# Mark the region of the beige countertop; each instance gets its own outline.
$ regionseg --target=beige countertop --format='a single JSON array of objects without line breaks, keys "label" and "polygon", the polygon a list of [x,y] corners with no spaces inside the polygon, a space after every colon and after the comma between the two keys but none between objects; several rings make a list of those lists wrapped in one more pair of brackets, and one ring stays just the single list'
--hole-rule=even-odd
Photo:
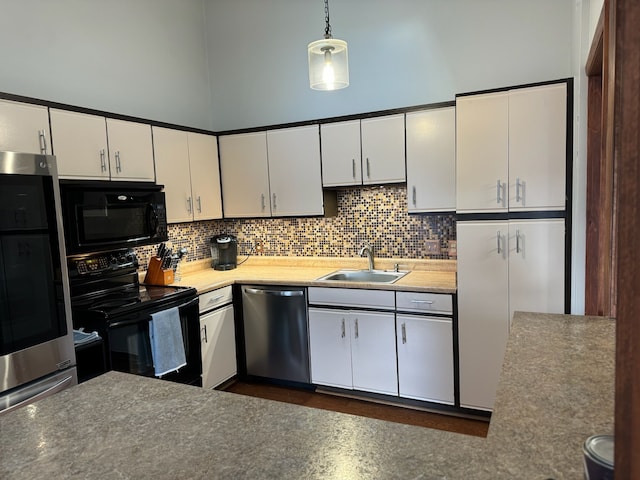
[{"label": "beige countertop", "polygon": [[588,436],[613,432],[615,322],[606,318],[517,312],[513,321],[488,436],[483,438],[400,424],[189,386],[116,372],[111,372],[0,417],[0,478],[15,479],[263,479],[358,480],[379,479],[472,480],[476,479],[583,480],[582,445]]},{"label": "beige countertop", "polygon": [[375,269],[392,270],[397,262],[401,271],[409,271],[409,273],[392,284],[349,282],[319,282],[315,280],[338,269],[367,269],[367,259],[354,258],[314,257],[277,257],[253,256],[233,270],[217,271],[210,267],[211,259],[196,261],[181,265],[182,279],[174,285],[194,287],[201,293],[235,283],[308,286],[315,286],[427,292],[442,293],[456,293],[456,260],[376,259]]}]

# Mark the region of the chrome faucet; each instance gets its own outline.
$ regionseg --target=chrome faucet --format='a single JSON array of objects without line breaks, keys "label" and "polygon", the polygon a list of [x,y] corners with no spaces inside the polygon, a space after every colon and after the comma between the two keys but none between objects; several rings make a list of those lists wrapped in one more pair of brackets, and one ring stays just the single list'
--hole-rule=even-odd
[{"label": "chrome faucet", "polygon": [[373,247],[372,246],[368,244],[364,244],[362,248],[360,250],[359,254],[361,257],[366,255],[368,259],[369,268],[369,272],[374,270]]}]

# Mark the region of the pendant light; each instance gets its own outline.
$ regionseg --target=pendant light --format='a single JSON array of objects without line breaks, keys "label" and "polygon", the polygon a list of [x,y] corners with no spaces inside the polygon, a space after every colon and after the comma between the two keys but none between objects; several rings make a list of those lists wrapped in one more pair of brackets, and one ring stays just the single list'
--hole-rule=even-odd
[{"label": "pendant light", "polygon": [[344,40],[332,39],[331,28],[329,21],[329,13],[328,0],[325,0],[325,19],[326,25],[325,30],[324,39],[319,40],[309,43],[308,48],[309,75],[310,87],[315,90],[333,90],[345,88],[349,83],[347,44]]}]

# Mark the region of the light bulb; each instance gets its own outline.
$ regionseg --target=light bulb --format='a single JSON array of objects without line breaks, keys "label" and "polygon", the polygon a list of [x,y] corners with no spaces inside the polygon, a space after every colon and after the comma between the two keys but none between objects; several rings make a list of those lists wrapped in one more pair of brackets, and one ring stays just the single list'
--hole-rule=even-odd
[{"label": "light bulb", "polygon": [[331,51],[334,47],[329,47],[324,50],[324,65],[322,77],[324,83],[325,83],[327,90],[333,90],[335,81],[335,73],[332,60]]}]

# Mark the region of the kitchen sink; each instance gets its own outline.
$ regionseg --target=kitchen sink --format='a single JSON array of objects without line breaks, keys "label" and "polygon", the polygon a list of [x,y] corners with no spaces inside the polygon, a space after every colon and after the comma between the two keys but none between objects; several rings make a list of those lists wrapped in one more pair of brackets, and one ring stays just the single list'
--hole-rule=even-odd
[{"label": "kitchen sink", "polygon": [[376,283],[382,283],[389,284],[393,283],[407,274],[407,271],[402,272],[379,270],[338,270],[315,280],[320,281],[330,281],[353,282]]}]

